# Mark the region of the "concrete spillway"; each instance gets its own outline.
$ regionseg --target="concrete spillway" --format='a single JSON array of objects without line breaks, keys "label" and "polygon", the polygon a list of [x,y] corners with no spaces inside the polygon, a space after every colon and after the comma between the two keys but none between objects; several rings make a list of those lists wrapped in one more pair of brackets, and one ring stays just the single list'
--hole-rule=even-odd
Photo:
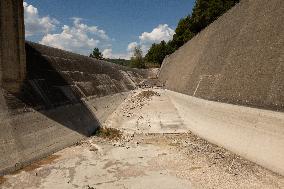
[{"label": "concrete spillway", "polygon": [[137,84],[144,78],[147,77],[147,71],[131,69],[68,52],[52,48],[29,42],[26,42],[26,51],[27,73],[26,77],[21,85],[21,89],[16,93],[11,93],[2,89],[1,94],[1,114],[0,151],[2,155],[0,159],[0,174],[7,171],[18,169],[34,160],[49,154],[74,143],[86,136],[93,134],[100,124],[104,122],[106,119],[124,99],[127,95],[128,91],[135,89]]},{"label": "concrete spillway", "polygon": [[[276,172],[283,174],[284,145],[284,86],[283,37],[284,4],[282,0],[266,0],[261,2],[256,0],[244,0],[208,27],[185,45],[164,60],[159,76],[166,89],[166,96],[169,101],[164,108],[157,106],[147,112],[154,124],[152,131],[165,133],[165,129],[170,131],[175,127],[184,132],[189,130],[201,137]],[[0,130],[0,175],[6,172],[16,170],[33,161],[50,154],[76,142],[84,137],[92,135],[97,128],[120,106],[130,91],[136,89],[139,83],[150,75],[147,70],[132,69],[53,48],[29,42],[24,43],[22,1],[0,1],[1,21],[0,27],[7,26],[10,32],[1,33],[1,53]],[[139,123],[140,117],[135,120],[126,123]],[[125,124],[129,127],[134,127],[134,124]]]},{"label": "concrete spillway", "polygon": [[284,62],[283,58],[284,46],[284,28],[283,24],[284,18],[284,2],[281,0],[267,0],[263,1],[251,0],[243,0],[238,4],[201,32],[178,50],[164,60],[159,77],[168,89],[193,96],[209,100],[273,110],[278,111],[284,111]]},{"label": "concrete spillway", "polygon": [[[164,60],[159,76],[161,81],[167,89],[181,93],[186,95],[174,95],[178,107],[180,107],[189,129],[207,140],[226,148],[274,171],[284,174],[284,121],[284,63],[283,59],[284,45],[284,28],[283,24],[284,18],[284,2],[280,0],[267,0],[263,1],[251,0],[243,0],[237,5],[201,32],[195,37],[171,55]],[[270,112],[246,107],[227,106],[221,103],[226,103],[257,108],[274,110]],[[194,97],[200,98],[205,100],[199,100]]]}]

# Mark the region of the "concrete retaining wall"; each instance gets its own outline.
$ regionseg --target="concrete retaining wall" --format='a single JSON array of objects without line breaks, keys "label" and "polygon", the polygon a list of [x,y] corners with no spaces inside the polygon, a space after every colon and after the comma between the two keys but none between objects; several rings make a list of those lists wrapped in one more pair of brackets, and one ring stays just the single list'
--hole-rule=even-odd
[{"label": "concrete retaining wall", "polygon": [[284,0],[243,0],[178,50],[164,60],[159,76],[159,78],[164,84],[166,88],[175,91],[204,99],[247,106],[275,110],[284,112],[284,27],[283,23],[284,19]]},{"label": "concrete retaining wall", "polygon": [[[242,156],[267,168],[284,175],[284,113],[284,59],[284,24],[284,0],[243,0],[238,4],[205,29],[178,50],[164,60],[159,74],[159,78],[166,88],[180,93],[170,92],[173,101],[190,130],[201,137],[211,142],[224,147]],[[244,106],[256,107],[260,109],[249,108]],[[242,105],[237,106],[231,104]]]},{"label": "concrete retaining wall", "polygon": [[126,97],[129,91],[135,89],[137,84],[148,75],[147,70],[140,70],[132,69],[97,60],[87,57],[30,42],[26,42],[27,75],[21,86],[20,92],[14,93],[10,93],[3,89],[0,92],[0,154],[0,175],[7,172],[16,170],[29,163],[35,160],[50,154],[67,146],[75,143],[81,139],[94,133],[100,124],[104,122],[107,118]]},{"label": "concrete retaining wall", "polygon": [[197,135],[213,143],[223,147],[237,154],[266,168],[284,175],[284,113],[247,107],[215,102],[202,99],[171,91],[167,91],[166,93],[174,104],[185,124],[188,129]]},{"label": "concrete retaining wall", "polygon": [[0,65],[0,86],[5,89],[13,92],[17,92],[19,90],[21,82],[22,82],[25,76],[25,65],[26,67],[25,58],[25,40],[24,19],[23,0],[2,0],[0,3]]}]

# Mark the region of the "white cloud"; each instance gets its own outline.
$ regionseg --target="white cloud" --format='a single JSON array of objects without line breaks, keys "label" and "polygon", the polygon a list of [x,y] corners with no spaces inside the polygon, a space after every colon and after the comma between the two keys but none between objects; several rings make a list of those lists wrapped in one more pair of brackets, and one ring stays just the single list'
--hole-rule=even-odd
[{"label": "white cloud", "polygon": [[73,20],[73,25],[71,26],[65,25],[62,27],[62,31],[61,33],[53,34],[48,34],[44,36],[40,42],[42,44],[62,49],[74,52],[85,55],[88,55],[92,50],[92,49],[96,47],[105,48],[109,46],[109,38],[105,31],[100,29],[96,26],[89,26],[83,23],[82,24],[82,19],[78,18],[72,18]]},{"label": "white cloud", "polygon": [[172,38],[175,33],[173,29],[172,29],[166,24],[160,25],[152,30],[152,32],[143,32],[139,38],[142,43],[158,43],[162,41],[163,40],[167,42],[168,41]]},{"label": "white cloud", "polygon": [[105,49],[102,53],[104,58],[113,58],[112,49]]},{"label": "white cloud", "polygon": [[166,24],[160,24],[150,32],[143,32],[139,37],[140,41],[138,42],[140,43],[134,42],[129,43],[128,48],[127,46],[128,54],[133,51],[134,47],[140,45],[142,50],[145,55],[153,43],[159,43],[164,40],[166,42],[167,42],[172,39],[174,34],[175,34],[175,31]]},{"label": "white cloud", "polygon": [[103,56],[106,58],[117,58],[129,60],[131,58],[134,48],[138,46],[139,44],[136,42],[132,42],[131,44],[130,42],[126,50],[128,51],[125,53],[113,53],[112,49],[110,48],[105,49],[103,52]]},{"label": "white cloud", "polygon": [[59,22],[55,19],[48,17],[50,16],[40,17],[40,16],[37,8],[32,5],[27,4],[29,3],[24,2],[23,4],[24,8],[25,24],[25,32],[26,36],[32,36],[38,34],[45,34],[55,29],[57,24],[59,24]]},{"label": "white cloud", "polygon": [[102,52],[104,58],[112,58],[117,59],[115,58],[120,59],[118,58],[123,59],[129,60],[131,56],[131,54],[129,53],[113,53],[112,49],[110,48],[106,49]]},{"label": "white cloud", "polygon": [[127,50],[131,52],[132,51],[135,49],[136,46],[137,48],[138,44],[137,42],[131,42],[133,43],[129,43],[129,46],[128,44]]},{"label": "white cloud", "polygon": [[81,18],[73,17],[73,26],[64,25],[61,32],[52,33],[56,28],[59,24],[59,21],[48,16],[41,17],[39,13],[37,8],[25,2],[23,4],[24,8],[25,18],[25,22],[26,36],[31,36],[40,34],[44,35],[42,39],[39,43],[50,46],[74,52],[85,55],[87,55],[91,52],[93,48],[97,47],[103,49],[103,53],[104,57],[109,58],[117,58],[130,59],[133,51],[136,46],[140,46],[144,54],[146,54],[152,43],[158,43],[163,40],[167,42],[171,39],[175,33],[173,29],[166,24],[160,24],[150,32],[143,32],[139,37],[139,41],[130,43],[128,45],[125,53],[114,53],[111,47],[110,41],[112,41],[108,36],[104,30],[98,28],[98,26],[90,26],[83,23]]}]

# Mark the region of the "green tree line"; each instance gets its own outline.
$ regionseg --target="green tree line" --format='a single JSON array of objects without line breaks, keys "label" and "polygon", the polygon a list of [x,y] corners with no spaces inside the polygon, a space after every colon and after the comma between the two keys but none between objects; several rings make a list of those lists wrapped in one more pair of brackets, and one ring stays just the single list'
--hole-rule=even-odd
[{"label": "green tree line", "polygon": [[[182,46],[191,39],[198,33],[214,21],[237,3],[240,1],[238,0],[196,0],[194,7],[191,14],[179,20],[173,39],[167,42],[163,41],[157,44],[153,43],[144,58],[140,45],[134,49],[133,54],[131,60],[117,59],[105,59],[108,61],[118,64],[131,67],[140,68],[159,67],[162,63],[165,57],[175,51]],[[98,48],[95,48],[90,57],[99,59],[103,59],[102,53],[100,52]]]},{"label": "green tree line", "polygon": [[158,44],[152,44],[148,52],[145,57],[146,61],[152,63],[161,65],[164,58],[168,55],[172,53],[191,39],[198,33],[214,21],[229,9],[239,2],[239,0],[196,0],[192,13],[192,14],[187,16],[179,21],[172,40],[168,42],[163,41]]}]

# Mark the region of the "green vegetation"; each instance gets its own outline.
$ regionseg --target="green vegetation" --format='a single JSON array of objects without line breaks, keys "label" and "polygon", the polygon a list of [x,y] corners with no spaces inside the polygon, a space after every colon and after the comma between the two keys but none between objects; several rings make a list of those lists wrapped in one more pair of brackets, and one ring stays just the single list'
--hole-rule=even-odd
[{"label": "green vegetation", "polygon": [[143,53],[141,48],[142,47],[138,46],[134,48],[133,55],[131,58],[130,63],[130,67],[134,68],[138,68],[142,69],[147,67],[146,66],[145,61],[143,57]]},{"label": "green vegetation", "polygon": [[164,58],[168,55],[172,53],[191,39],[199,32],[210,24],[234,5],[240,1],[238,0],[196,0],[195,5],[193,9],[192,14],[181,19],[179,22],[172,40],[167,43],[164,41],[158,44],[153,44],[149,50],[145,57],[146,61],[152,63],[161,65]]},{"label": "green vegetation", "polygon": [[113,128],[104,127],[100,127],[95,134],[96,136],[107,139],[113,140],[117,140],[121,138],[122,136],[122,132],[120,130]]},{"label": "green vegetation", "polygon": [[[146,68],[160,67],[163,61],[166,56],[172,53],[191,39],[198,33],[214,21],[229,9],[239,2],[239,0],[196,0],[195,5],[193,9],[192,14],[187,16],[179,21],[172,40],[168,41],[169,42],[162,41],[158,44],[153,43],[148,51],[144,59],[142,51],[140,46],[136,47],[133,52],[133,55],[130,60],[118,59],[104,59],[107,61],[124,66],[143,69]],[[102,53],[96,47],[90,55],[90,57],[96,58],[100,60],[104,60]]]},{"label": "green vegetation", "polygon": [[89,57],[98,59],[99,60],[103,60],[103,58],[104,60],[103,55],[98,48],[94,48],[93,52],[91,52],[93,53],[89,55]]},{"label": "green vegetation", "polygon": [[130,66],[131,61],[130,60],[122,59],[107,59],[109,58],[105,59],[106,61],[116,64],[124,66]]}]

